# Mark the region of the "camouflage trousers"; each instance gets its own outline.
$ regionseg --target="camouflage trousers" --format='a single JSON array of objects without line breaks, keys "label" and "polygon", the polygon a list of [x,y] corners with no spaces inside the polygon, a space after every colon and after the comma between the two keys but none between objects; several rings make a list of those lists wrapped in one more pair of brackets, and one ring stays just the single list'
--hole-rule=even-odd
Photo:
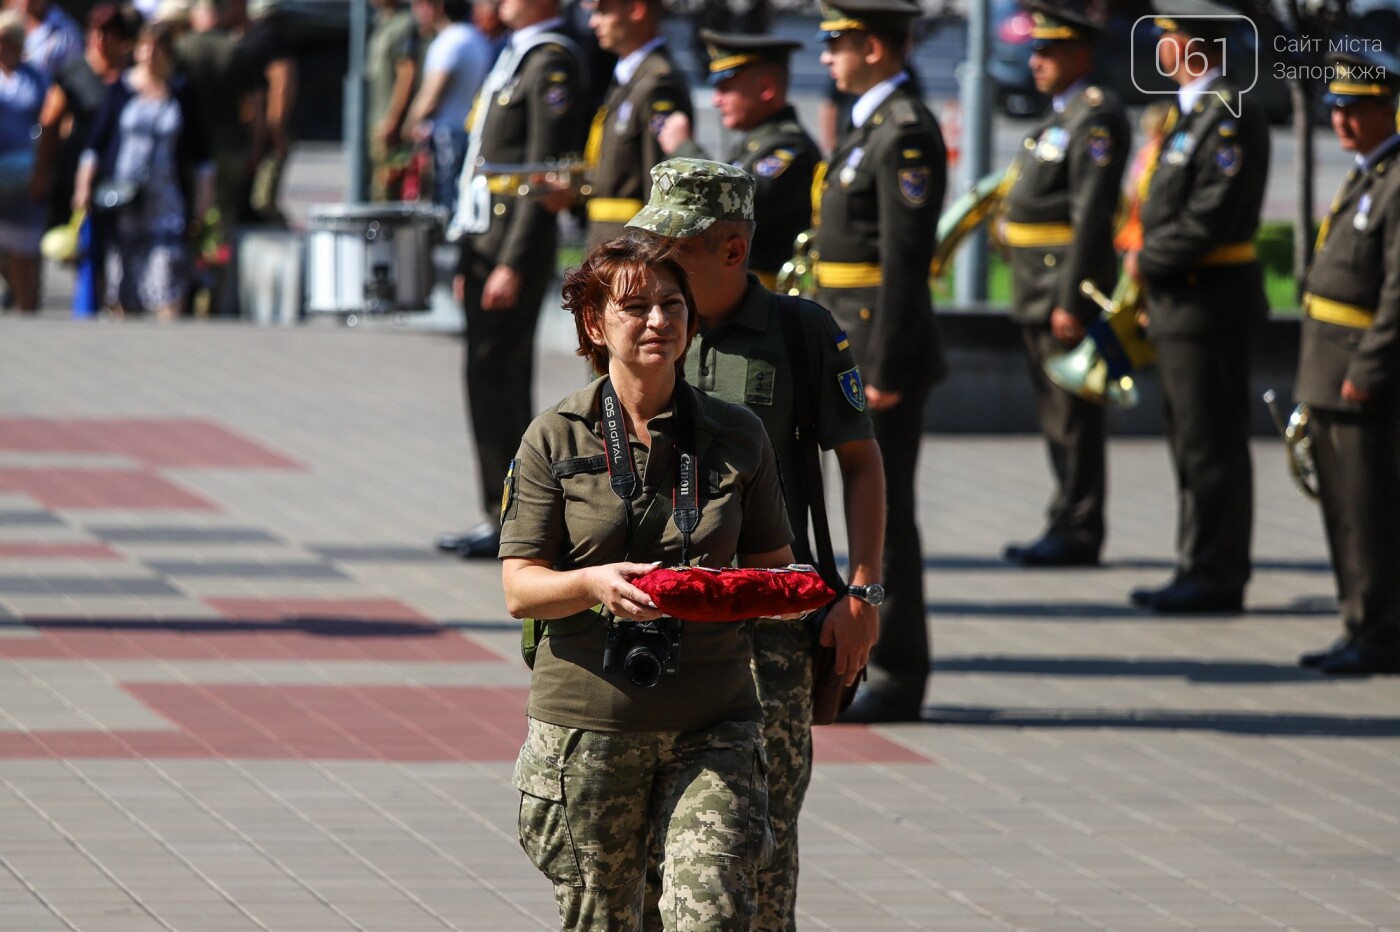
[{"label": "camouflage trousers", "polygon": [[[765,717],[763,732],[768,770],[768,811],[776,848],[771,862],[757,872],[757,912],[751,928],[756,932],[796,932],[795,905],[799,872],[798,820],[812,774],[811,701],[813,648],[806,622],[763,622],[754,625],[754,658],[752,669]],[[656,932],[664,927],[654,908],[660,891],[656,866],[661,857],[654,846],[648,874],[648,905],[645,920],[645,932]]]},{"label": "camouflage trousers", "polygon": [[729,722],[693,732],[612,733],[561,727],[532,719],[515,768],[514,784],[521,792],[518,835],[530,862],[554,882],[562,929],[631,932],[642,929],[649,841],[654,838],[661,854],[659,911],[664,930],[751,930],[755,909],[756,872],[772,855],[762,740],[759,723]]},{"label": "camouflage trousers", "polygon": [[806,621],[794,622],[761,622],[755,625],[753,672],[765,715],[763,730],[768,767],[769,814],[776,845],[772,865],[760,870],[758,878],[758,910],[754,932],[789,932],[796,929],[795,908],[799,866],[798,835],[799,814],[812,776],[811,696],[813,651]]}]

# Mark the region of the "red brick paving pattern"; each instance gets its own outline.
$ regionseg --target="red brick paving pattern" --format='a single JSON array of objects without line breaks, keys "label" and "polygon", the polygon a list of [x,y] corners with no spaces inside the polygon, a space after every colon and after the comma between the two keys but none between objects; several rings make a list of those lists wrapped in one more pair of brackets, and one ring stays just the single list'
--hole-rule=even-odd
[{"label": "red brick paving pattern", "polygon": [[[179,729],[171,730],[0,732],[0,759],[64,758],[149,759],[193,759],[219,757],[252,759],[506,762],[514,759],[524,735],[527,689],[520,687],[273,686],[239,685],[127,684],[124,688]],[[816,730],[816,758],[823,763],[932,763],[931,759],[862,727],[841,726]]]},{"label": "red brick paving pattern", "polygon": [[0,418],[0,451],[13,452],[85,453],[125,455],[151,468],[182,468],[201,467],[303,469],[300,464],[212,422],[194,419],[60,419]]},{"label": "red brick paving pattern", "polygon": [[40,637],[0,639],[0,657],[38,659],[200,659],[234,661],[283,660],[332,661],[504,662],[499,654],[392,599],[211,599],[205,601],[222,615],[221,619],[82,618],[26,615],[22,621],[40,631]]},{"label": "red brick paving pattern", "polygon": [[22,492],[48,508],[61,509],[168,509],[205,511],[218,510],[216,505],[151,472],[115,469],[51,468],[33,469],[0,467],[0,491]]}]

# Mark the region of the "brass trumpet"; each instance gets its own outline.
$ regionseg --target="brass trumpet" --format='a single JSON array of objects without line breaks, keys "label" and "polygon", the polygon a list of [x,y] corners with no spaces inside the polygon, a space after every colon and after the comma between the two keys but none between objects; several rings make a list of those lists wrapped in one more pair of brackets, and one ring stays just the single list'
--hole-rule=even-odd
[{"label": "brass trumpet", "polygon": [[1298,404],[1285,423],[1274,393],[1271,389],[1264,392],[1262,397],[1280,434],[1286,444],[1287,466],[1290,475],[1301,494],[1314,501],[1319,499],[1319,491],[1315,460],[1312,450],[1312,439],[1309,435],[1310,410],[1307,404]]},{"label": "brass trumpet", "polygon": [[1133,379],[1133,373],[1149,365],[1155,358],[1155,351],[1147,339],[1139,318],[1144,306],[1140,284],[1125,274],[1120,277],[1111,298],[1104,296],[1090,280],[1081,281],[1080,291],[1100,306],[1104,313],[1089,327],[1085,337],[1074,350],[1045,362],[1044,369],[1048,377],[1059,386],[1095,404],[1119,407],[1132,407],[1139,403],[1140,395]]}]

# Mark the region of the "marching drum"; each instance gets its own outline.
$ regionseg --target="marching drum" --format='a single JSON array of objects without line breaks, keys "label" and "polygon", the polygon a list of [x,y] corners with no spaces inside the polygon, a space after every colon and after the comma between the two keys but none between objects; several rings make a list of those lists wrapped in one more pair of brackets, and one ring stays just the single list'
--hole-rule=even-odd
[{"label": "marching drum", "polygon": [[311,313],[370,314],[427,311],[434,282],[433,247],[440,241],[445,212],[429,204],[403,202],[362,205],[321,205],[312,207],[308,214],[307,251],[307,310]]}]

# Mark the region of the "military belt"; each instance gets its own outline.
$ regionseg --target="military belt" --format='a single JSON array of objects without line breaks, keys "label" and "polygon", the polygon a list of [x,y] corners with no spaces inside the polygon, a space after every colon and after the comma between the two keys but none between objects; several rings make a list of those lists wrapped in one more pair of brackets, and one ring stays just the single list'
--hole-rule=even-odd
[{"label": "military belt", "polygon": [[1012,247],[1043,247],[1068,245],[1073,242],[1074,234],[1072,227],[1066,223],[1023,223],[1007,222],[998,230],[1005,244]]},{"label": "military belt", "polygon": [[614,198],[593,198],[588,201],[587,208],[588,218],[592,221],[608,223],[624,223],[632,219],[644,206],[642,201],[634,199]]},{"label": "military belt", "polygon": [[878,263],[851,263],[822,261],[815,264],[815,272],[817,283],[820,287],[841,289],[879,286],[883,280],[883,269]]},{"label": "military belt", "polygon": [[777,272],[771,272],[751,270],[763,286],[770,291],[775,291],[777,288]]},{"label": "military belt", "polygon": [[1320,297],[1307,292],[1303,299],[1303,309],[1308,316],[1320,321],[1356,329],[1370,329],[1373,325],[1375,314],[1374,310]]},{"label": "military belt", "polygon": [[521,648],[522,656],[529,667],[533,668],[539,645],[544,638],[549,636],[562,637],[583,633],[606,616],[606,612],[602,604],[598,604],[560,619],[524,619],[522,626]]},{"label": "military belt", "polygon": [[1243,242],[1220,246],[1208,253],[1197,262],[1197,266],[1218,266],[1243,264],[1254,261],[1256,257],[1256,250],[1253,242]]}]

